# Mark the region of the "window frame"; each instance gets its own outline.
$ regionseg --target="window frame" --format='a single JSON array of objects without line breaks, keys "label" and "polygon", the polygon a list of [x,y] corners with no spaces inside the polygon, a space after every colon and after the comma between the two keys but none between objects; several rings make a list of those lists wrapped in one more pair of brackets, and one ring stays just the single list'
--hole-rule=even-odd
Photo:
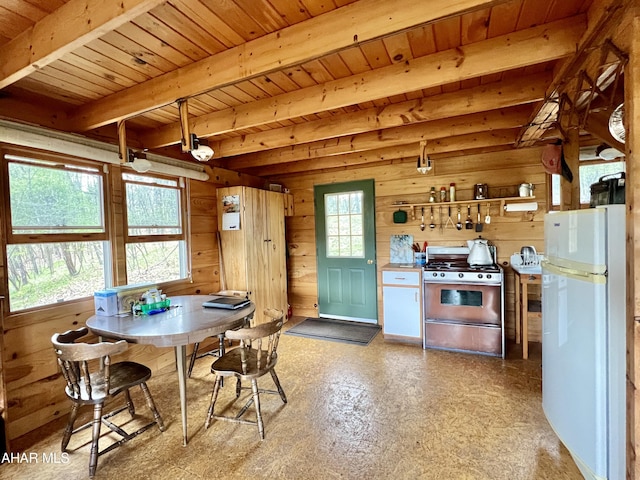
[{"label": "window frame", "polygon": [[[189,235],[190,221],[188,214],[189,182],[183,177],[166,175],[148,172],[142,173],[124,171],[120,171],[120,180],[122,183],[122,196],[123,200],[122,205],[124,259],[123,259],[127,283],[129,283],[126,255],[127,246],[131,244],[144,243],[152,243],[172,241],[183,241],[185,246],[186,262],[185,268],[186,276],[181,278],[169,280],[160,280],[156,282],[159,285],[169,284],[173,282],[190,281],[192,277],[192,267],[190,233]],[[179,195],[179,199],[180,227],[182,232],[178,234],[136,235],[129,235],[129,230],[127,196],[127,190],[126,186],[128,183],[146,186],[151,186],[162,188],[174,189],[178,191]],[[175,181],[177,186],[162,185],[125,179],[125,174],[164,180]]]},{"label": "window frame", "polygon": [[[15,244],[58,243],[101,241],[110,241],[110,215],[108,197],[108,176],[101,164],[94,162],[84,161],[71,156],[47,153],[26,148],[20,150],[4,147],[0,149],[3,175],[6,180],[2,185],[5,208],[5,218],[4,227],[6,240],[4,245]],[[21,162],[8,159],[8,155],[31,158],[45,162],[54,162],[55,166],[33,164],[41,167],[64,171],[66,165],[75,166],[79,168],[94,168],[96,172],[86,172],[89,174],[99,176],[101,180],[102,213],[102,232],[68,233],[14,233],[11,216],[9,166],[11,162],[27,164],[29,162]]]}]

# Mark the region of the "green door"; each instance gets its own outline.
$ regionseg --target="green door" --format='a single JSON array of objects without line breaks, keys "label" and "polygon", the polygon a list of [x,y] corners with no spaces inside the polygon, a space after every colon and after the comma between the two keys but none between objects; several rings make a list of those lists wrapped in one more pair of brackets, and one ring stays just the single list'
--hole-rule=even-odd
[{"label": "green door", "polygon": [[371,323],[377,323],[377,283],[375,241],[375,213],[374,180],[366,180],[345,183],[314,186],[318,281],[319,315],[326,318],[333,318]]}]

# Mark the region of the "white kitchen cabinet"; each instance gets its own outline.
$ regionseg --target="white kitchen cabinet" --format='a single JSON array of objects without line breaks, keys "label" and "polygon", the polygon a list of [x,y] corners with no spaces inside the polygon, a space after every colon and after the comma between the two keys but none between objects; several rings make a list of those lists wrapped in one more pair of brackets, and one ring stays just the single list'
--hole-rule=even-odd
[{"label": "white kitchen cabinet", "polygon": [[385,267],[382,271],[383,328],[384,338],[422,344],[422,268],[389,268]]}]

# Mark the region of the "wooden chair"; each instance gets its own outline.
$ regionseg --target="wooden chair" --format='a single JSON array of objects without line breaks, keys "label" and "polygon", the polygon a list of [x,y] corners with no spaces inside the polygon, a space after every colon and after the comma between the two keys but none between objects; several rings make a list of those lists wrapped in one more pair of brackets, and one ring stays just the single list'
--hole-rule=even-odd
[{"label": "wooden chair", "polygon": [[[155,405],[146,383],[151,376],[151,370],[144,365],[130,361],[111,363],[111,356],[125,351],[128,347],[124,339],[114,343],[104,342],[91,344],[74,342],[90,332],[85,327],[77,330],[71,330],[61,334],[54,334],[51,339],[61,369],[66,382],[65,392],[73,403],[68,422],[62,438],[61,450],[65,453],[71,435],[92,426],[92,437],[89,466],[89,477],[93,478],[96,472],[98,457],[108,452],[157,424],[161,432],[165,430],[162,419]],[[128,389],[138,385],[140,386],[147,404],[154,416],[154,421],[129,434],[119,426],[108,420],[126,408],[133,418],[135,414],[135,408]],[[124,438],[100,451],[98,445],[100,434],[101,422]],[[93,405],[93,420],[74,430],[74,425],[80,406]],[[103,406],[106,400],[114,397],[123,392],[126,400],[125,405],[107,414],[102,414]]]},{"label": "wooden chair", "polygon": [[[261,440],[264,439],[264,426],[260,406],[260,393],[279,394],[282,400],[286,405],[287,400],[275,371],[277,360],[277,349],[283,321],[284,313],[279,311],[268,309],[264,313],[275,320],[248,328],[226,331],[226,337],[240,342],[239,347],[228,351],[212,363],[211,371],[215,376],[214,385],[210,405],[205,423],[205,429],[209,427],[212,419],[217,419],[246,424],[257,425]],[[223,377],[233,377],[237,378],[236,389],[236,400],[240,395],[243,381],[247,380],[251,382],[252,395],[244,406],[235,417],[214,414],[214,409]],[[257,379],[268,373],[270,373],[278,391],[259,389]],[[253,402],[257,416],[255,421],[241,418]]]},{"label": "wooden chair", "polygon": [[[221,357],[225,351],[225,335],[221,333],[218,337],[218,347],[205,352],[199,353],[200,342],[196,342],[192,353],[190,359],[187,375],[190,379],[196,358],[197,359],[207,356]],[[209,294],[212,295],[218,295],[235,296],[241,298],[249,298],[247,291],[229,290],[224,290],[219,292]]]}]

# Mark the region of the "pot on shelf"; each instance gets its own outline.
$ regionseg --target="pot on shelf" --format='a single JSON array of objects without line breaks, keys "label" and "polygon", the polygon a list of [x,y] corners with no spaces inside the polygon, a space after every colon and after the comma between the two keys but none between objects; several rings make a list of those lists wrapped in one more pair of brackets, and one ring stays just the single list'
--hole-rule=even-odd
[{"label": "pot on shelf", "polygon": [[532,197],[533,195],[534,185],[531,183],[521,183],[519,187],[519,196],[522,197]]},{"label": "pot on shelf", "polygon": [[494,262],[487,240],[480,237],[476,239],[467,241],[470,250],[467,261],[469,265],[473,266],[476,265],[493,265]]}]

